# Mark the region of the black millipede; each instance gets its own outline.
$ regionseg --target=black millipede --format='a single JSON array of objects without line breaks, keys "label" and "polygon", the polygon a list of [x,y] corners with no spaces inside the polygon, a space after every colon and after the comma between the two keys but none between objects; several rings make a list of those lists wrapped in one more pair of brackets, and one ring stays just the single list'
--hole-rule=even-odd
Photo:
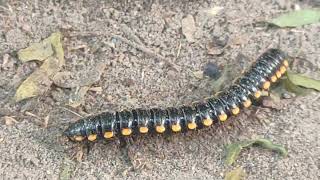
[{"label": "black millipede", "polygon": [[211,126],[215,123],[226,121],[228,117],[237,115],[241,110],[250,106],[254,100],[259,99],[261,95],[261,91],[268,91],[271,84],[277,81],[286,71],[289,65],[285,53],[277,49],[269,49],[257,58],[256,62],[244,74],[225,90],[214,97],[210,97],[201,102],[196,102],[189,106],[171,107],[164,109],[159,108],[147,109],[139,109],[125,110],[118,112],[104,112],[96,115],[85,117],[70,125],[63,134],[73,141],[81,141],[87,139],[90,141],[94,141],[99,138],[111,139],[117,136],[128,136],[134,134],[146,134],[152,132],[162,133],[169,132],[176,132],[199,129]]}]

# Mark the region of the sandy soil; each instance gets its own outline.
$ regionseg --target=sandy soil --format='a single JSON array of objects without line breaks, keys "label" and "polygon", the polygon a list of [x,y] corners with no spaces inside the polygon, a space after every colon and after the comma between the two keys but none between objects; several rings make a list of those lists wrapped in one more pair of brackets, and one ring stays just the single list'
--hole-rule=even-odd
[{"label": "sandy soil", "polygon": [[[257,5],[256,1],[190,1],[182,3],[178,1],[130,1],[121,3],[88,1],[53,1],[49,2],[28,1],[0,1],[0,115],[1,119],[0,134],[0,171],[1,179],[165,179],[223,179],[226,172],[240,165],[247,171],[247,179],[320,179],[320,163],[319,118],[320,96],[316,92],[304,97],[281,100],[281,108],[277,110],[259,107],[254,107],[220,127],[162,137],[155,135],[128,139],[123,142],[117,140],[110,142],[101,141],[97,143],[83,144],[67,142],[61,135],[67,124],[80,118],[74,112],[84,115],[108,110],[112,111],[126,108],[175,106],[199,100],[211,94],[214,82],[212,78],[204,77],[199,79],[194,73],[202,70],[208,62],[223,66],[229,65],[240,71],[247,67],[261,53],[266,49],[272,47],[280,48],[296,59],[294,70],[320,79],[320,28],[318,24],[292,29],[278,29],[255,23],[269,19],[294,9],[319,6],[317,1],[263,1]],[[85,104],[78,108],[73,109],[65,105],[72,90],[54,86],[43,96],[16,103],[12,101],[16,89],[23,80],[39,66],[36,62],[22,63],[17,59],[16,52],[33,42],[37,42],[57,31],[62,31],[66,62],[65,71],[93,74],[97,65],[103,63],[106,67],[98,82],[93,83],[95,87],[102,87],[102,92],[89,91],[85,97]],[[263,137],[285,146],[289,152],[288,157],[284,158],[273,152],[257,148],[251,148],[244,150],[234,166],[229,167],[224,165],[225,144],[255,137]],[[181,20],[188,15],[192,15],[195,20],[196,30],[193,43],[187,41],[181,30]],[[208,55],[208,44],[217,41],[217,37],[228,42],[221,55]],[[120,36],[153,51],[159,56],[165,57],[167,61],[152,54],[141,51],[129,44],[114,37]],[[212,17],[203,12],[207,9],[216,6],[224,7],[220,13]],[[5,125],[3,116],[12,116],[18,121],[10,125]],[[50,118],[46,128],[41,125],[46,117]],[[230,84],[231,79],[224,84]]]}]

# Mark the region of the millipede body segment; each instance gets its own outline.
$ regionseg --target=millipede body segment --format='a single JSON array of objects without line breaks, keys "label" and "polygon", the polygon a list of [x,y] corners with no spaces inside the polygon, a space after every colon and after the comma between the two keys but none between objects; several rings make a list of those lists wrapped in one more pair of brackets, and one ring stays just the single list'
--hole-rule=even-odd
[{"label": "millipede body segment", "polygon": [[177,132],[189,130],[193,130],[211,126],[219,121],[226,121],[228,117],[238,115],[242,109],[247,108],[251,105],[253,100],[259,99],[263,90],[267,91],[272,83],[276,82],[286,71],[289,65],[286,55],[281,51],[277,49],[269,49],[259,57],[247,72],[246,72],[224,91],[220,93],[215,97],[210,97],[201,102],[196,102],[189,106],[174,107],[170,107],[166,109],[155,108],[151,109],[141,109],[125,110],[118,112],[104,112],[100,114],[86,117],[70,125],[64,133],[70,139],[74,141],[81,141],[87,139],[90,141],[94,141],[99,138],[111,139],[117,136],[128,136],[134,134],[146,134],[152,132],[160,133],[171,132]]}]

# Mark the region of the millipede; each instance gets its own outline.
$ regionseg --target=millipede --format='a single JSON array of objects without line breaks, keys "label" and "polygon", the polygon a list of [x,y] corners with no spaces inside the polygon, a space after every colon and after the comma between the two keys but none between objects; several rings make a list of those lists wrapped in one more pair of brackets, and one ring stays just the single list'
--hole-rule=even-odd
[{"label": "millipede", "polygon": [[190,105],[186,105],[179,107],[140,109],[124,110],[117,112],[103,112],[99,114],[86,117],[79,120],[73,123],[64,131],[64,135],[73,141],[84,141],[82,140],[94,141],[100,138],[111,139],[115,137],[120,137],[129,136],[135,134],[145,134],[153,132],[161,134],[167,132],[171,132],[175,133],[188,130],[194,130],[212,126],[216,123],[226,121],[229,117],[238,115],[242,109],[250,107],[252,103],[261,97],[262,91],[268,91],[272,83],[275,83],[286,72],[289,67],[288,59],[285,53],[278,49],[269,49],[260,55],[247,71],[239,78],[234,81],[228,88],[214,96],[209,97],[200,102],[195,102]]}]

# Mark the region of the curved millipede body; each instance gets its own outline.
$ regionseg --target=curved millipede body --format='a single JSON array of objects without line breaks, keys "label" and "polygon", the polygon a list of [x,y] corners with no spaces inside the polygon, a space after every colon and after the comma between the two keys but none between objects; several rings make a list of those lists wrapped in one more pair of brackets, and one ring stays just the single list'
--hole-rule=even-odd
[{"label": "curved millipede body", "polygon": [[100,114],[87,117],[80,120],[70,125],[64,133],[69,138],[74,141],[80,141],[87,139],[90,141],[94,141],[99,138],[111,139],[116,136],[129,136],[133,134],[146,134],[152,132],[162,133],[169,132],[177,132],[202,128],[211,126],[218,121],[226,121],[228,117],[238,115],[243,108],[248,108],[254,100],[260,98],[261,91],[269,89],[270,85],[278,80],[286,71],[288,67],[288,62],[284,53],[277,49],[269,49],[259,57],[247,72],[224,91],[220,93],[215,97],[208,98],[202,102],[196,102],[189,106],[176,107],[172,107],[165,109],[141,109],[125,110],[118,112],[104,112]]}]

